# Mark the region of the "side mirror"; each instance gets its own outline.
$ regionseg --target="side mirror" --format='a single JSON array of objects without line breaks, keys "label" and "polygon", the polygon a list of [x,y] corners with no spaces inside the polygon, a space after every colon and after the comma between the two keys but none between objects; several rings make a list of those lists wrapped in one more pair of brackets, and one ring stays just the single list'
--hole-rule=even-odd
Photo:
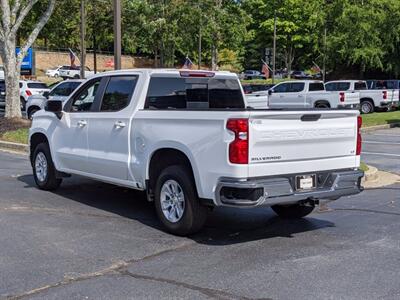
[{"label": "side mirror", "polygon": [[273,90],[269,89],[271,90],[268,90],[268,95],[272,95],[273,94]]},{"label": "side mirror", "polygon": [[43,94],[43,95],[47,100],[49,97],[49,92],[47,91],[46,90]]},{"label": "side mirror", "polygon": [[53,112],[60,120],[62,116],[62,108],[63,102],[59,100],[48,100],[45,106],[45,111]]}]

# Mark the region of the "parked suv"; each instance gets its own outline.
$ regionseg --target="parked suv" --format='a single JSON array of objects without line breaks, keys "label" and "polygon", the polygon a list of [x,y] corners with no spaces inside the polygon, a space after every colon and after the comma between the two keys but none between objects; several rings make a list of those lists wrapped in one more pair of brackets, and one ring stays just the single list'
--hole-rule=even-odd
[{"label": "parked suv", "polygon": [[361,118],[357,110],[264,110],[246,109],[241,85],[236,75],[228,72],[185,71],[154,69],[140,69],[109,72],[97,75],[83,83],[70,97],[65,104],[58,100],[47,101],[46,109],[36,113],[29,133],[30,155],[35,183],[42,190],[53,190],[59,187],[63,177],[75,174],[134,189],[146,191],[148,200],[155,202],[155,208],[160,221],[169,232],[180,235],[188,235],[201,229],[206,220],[208,210],[213,207],[245,207],[270,206],[282,218],[301,218],[311,213],[320,200],[328,199],[333,200],[362,191],[360,184],[363,172],[359,170],[361,147]]},{"label": "parked suv", "polygon": [[44,83],[37,81],[32,81],[29,80],[25,81],[20,81],[19,85],[20,89],[21,110],[25,110],[26,108],[26,104],[28,100],[29,97],[33,95],[40,95],[44,93],[44,92],[48,92],[49,90],[48,86]]}]

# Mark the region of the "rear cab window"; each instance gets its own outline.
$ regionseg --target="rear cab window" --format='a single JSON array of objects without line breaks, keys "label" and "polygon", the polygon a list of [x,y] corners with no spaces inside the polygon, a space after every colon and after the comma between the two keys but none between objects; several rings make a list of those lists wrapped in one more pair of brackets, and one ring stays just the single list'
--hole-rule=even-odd
[{"label": "rear cab window", "polygon": [[355,82],[354,87],[355,90],[367,90],[367,86],[366,82],[362,82],[363,81],[359,82]]},{"label": "rear cab window", "polygon": [[243,96],[240,84],[238,80],[233,78],[229,78],[209,77],[205,78],[201,77],[167,77],[155,75],[151,77],[145,105],[145,109],[244,109],[245,107]]}]

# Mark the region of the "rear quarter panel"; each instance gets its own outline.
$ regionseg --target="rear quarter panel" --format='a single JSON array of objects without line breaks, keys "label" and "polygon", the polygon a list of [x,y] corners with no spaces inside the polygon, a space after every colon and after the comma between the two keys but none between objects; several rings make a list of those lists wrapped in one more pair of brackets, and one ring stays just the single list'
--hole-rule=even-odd
[{"label": "rear quarter panel", "polygon": [[192,111],[154,110],[139,110],[135,115],[132,122],[131,141],[132,156],[130,166],[136,181],[144,185],[149,173],[149,164],[152,156],[158,149],[171,148],[181,151],[186,155],[191,163],[199,196],[203,198],[213,199],[216,185],[220,177],[233,177],[246,178],[248,174],[248,165],[233,165],[228,162],[228,145],[234,139],[233,135],[225,129],[227,118],[245,118],[249,117],[249,112],[209,111]]}]

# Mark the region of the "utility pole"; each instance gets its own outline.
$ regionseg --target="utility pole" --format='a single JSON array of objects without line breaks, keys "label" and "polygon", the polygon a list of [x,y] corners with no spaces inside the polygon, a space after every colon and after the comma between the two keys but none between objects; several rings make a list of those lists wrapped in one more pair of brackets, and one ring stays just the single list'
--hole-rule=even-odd
[{"label": "utility pole", "polygon": [[327,48],[327,26],[325,23],[324,34],[324,47],[323,64],[323,82],[327,81],[326,80],[326,64]]},{"label": "utility pole", "polygon": [[121,0],[113,0],[114,2],[114,69],[116,70],[120,70],[121,68],[121,51],[122,45],[121,47],[122,42],[121,33]]},{"label": "utility pole", "polygon": [[275,81],[276,65],[276,39],[277,29],[276,31],[277,24],[276,7],[276,0],[274,2],[274,26],[273,43],[273,63],[272,78],[272,82],[274,85]]},{"label": "utility pole", "polygon": [[199,32],[198,49],[198,68],[200,71],[201,67],[201,63],[202,47],[202,12],[200,4],[200,0],[198,1],[199,17]]},{"label": "utility pole", "polygon": [[80,10],[81,18],[81,33],[81,39],[80,48],[81,46],[80,53],[80,76],[83,80],[85,77],[85,72],[86,54],[86,50],[85,41],[86,29],[85,25],[86,19],[85,4],[85,0],[81,0],[81,6]]}]

